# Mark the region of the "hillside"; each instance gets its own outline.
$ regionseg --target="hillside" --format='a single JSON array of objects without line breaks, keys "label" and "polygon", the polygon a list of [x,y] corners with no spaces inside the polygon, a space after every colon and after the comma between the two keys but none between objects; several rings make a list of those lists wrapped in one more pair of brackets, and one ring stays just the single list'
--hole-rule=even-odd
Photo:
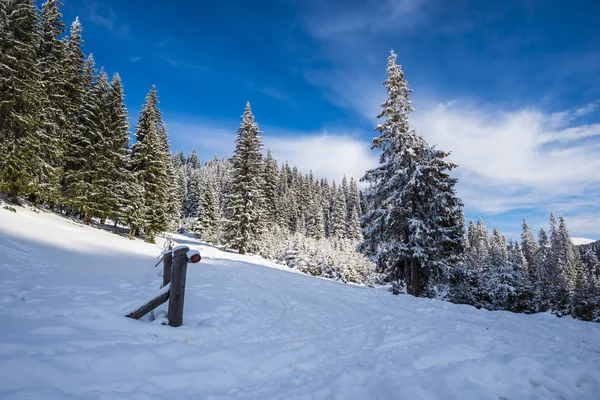
[{"label": "hillside", "polygon": [[153,268],[162,247],[128,239],[49,214],[18,208],[16,213],[0,209],[0,395],[1,399],[163,399],[167,398],[234,399],[596,399],[600,389],[600,325],[545,314],[525,315],[481,310],[439,301],[391,295],[383,288],[372,288],[343,284],[300,274],[253,256],[243,256],[214,248],[183,236],[175,236],[176,241],[197,247],[203,255],[202,263],[189,266],[183,327],[173,328],[146,319],[139,321],[123,318],[122,309],[156,290],[160,286],[159,268]]}]

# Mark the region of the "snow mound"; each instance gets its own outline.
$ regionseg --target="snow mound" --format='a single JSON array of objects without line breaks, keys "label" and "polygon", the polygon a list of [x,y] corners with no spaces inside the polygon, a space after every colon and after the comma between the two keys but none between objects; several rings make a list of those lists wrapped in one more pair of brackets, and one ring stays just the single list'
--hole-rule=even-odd
[{"label": "snow mound", "polygon": [[124,318],[123,308],[158,291],[162,281],[154,267],[162,246],[131,240],[54,216],[18,208],[17,213],[0,209],[0,399],[162,399],[168,398],[206,399],[597,399],[600,392],[600,325],[543,314],[529,316],[489,311],[433,300],[391,295],[386,290],[348,285],[295,273],[258,257],[226,252],[183,235],[173,235],[175,243],[200,249],[203,261],[188,266],[183,327],[163,326],[167,304],[156,309],[154,321]]},{"label": "snow mound", "polygon": [[579,238],[571,238],[571,241],[576,245],[584,245],[592,243],[596,241],[595,239]]}]

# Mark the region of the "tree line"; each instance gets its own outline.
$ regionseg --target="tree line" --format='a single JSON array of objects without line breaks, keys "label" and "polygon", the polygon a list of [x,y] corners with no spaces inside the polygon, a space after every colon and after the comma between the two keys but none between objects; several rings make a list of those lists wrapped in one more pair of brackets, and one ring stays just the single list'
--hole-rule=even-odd
[{"label": "tree line", "polygon": [[344,177],[340,184],[315,178],[312,173],[303,174],[286,162],[280,166],[269,150],[263,155],[262,134],[250,107],[247,103],[237,135],[236,148],[231,159],[213,159],[202,165],[194,149],[186,158],[182,151],[174,154],[174,163],[180,177],[179,190],[183,197],[181,214],[183,227],[210,243],[221,244],[234,249],[241,253],[257,253],[307,273],[350,282],[364,283],[374,278],[372,264],[354,249],[362,237],[359,218],[362,213],[360,193],[355,180]]},{"label": "tree line", "polygon": [[176,181],[166,129],[159,109],[156,90],[153,86],[147,96],[135,130],[135,143],[131,146],[128,119],[122,81],[117,73],[110,79],[102,67],[98,72],[92,53],[86,57],[82,50],[82,26],[77,18],[71,25],[68,34],[60,12],[58,0],[47,0],[39,10],[33,0],[9,0],[0,2],[0,126],[2,133],[0,144],[0,190],[13,201],[25,196],[36,205],[45,204],[56,210],[79,216],[88,225],[94,217],[104,222],[107,218],[130,225],[132,235],[143,233],[146,239],[152,241],[155,233],[170,229],[179,211],[179,198],[173,195]]}]

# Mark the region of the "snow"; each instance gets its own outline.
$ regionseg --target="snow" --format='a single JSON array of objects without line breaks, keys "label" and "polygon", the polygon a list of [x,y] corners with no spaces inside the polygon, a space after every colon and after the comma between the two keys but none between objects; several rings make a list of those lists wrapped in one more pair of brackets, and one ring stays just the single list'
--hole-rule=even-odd
[{"label": "snow", "polygon": [[595,239],[579,238],[572,237],[571,240],[575,245],[583,245],[592,243],[596,241]]},{"label": "snow", "polygon": [[[390,295],[385,289],[343,284],[296,273],[257,257],[228,252],[181,235],[172,236],[177,244],[200,248],[203,262],[188,266],[183,327],[162,326],[159,320],[125,318],[122,309],[155,293],[162,282],[153,267],[162,244],[153,245],[89,227],[43,212],[37,214],[19,207],[15,213],[0,210],[0,399],[162,399],[166,398],[245,399],[597,399],[600,387],[600,325],[546,314],[526,315],[486,311],[440,301]],[[154,314],[164,319],[165,303]]]}]

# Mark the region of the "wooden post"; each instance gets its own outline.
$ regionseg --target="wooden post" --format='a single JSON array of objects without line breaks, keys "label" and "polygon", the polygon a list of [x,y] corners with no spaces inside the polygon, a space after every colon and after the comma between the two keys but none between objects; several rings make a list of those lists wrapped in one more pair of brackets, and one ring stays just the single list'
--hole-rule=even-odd
[{"label": "wooden post", "polygon": [[172,269],[173,269],[169,300],[168,317],[169,325],[173,327],[177,327],[181,326],[183,318],[183,313],[185,289],[186,276],[188,259],[187,258],[188,247],[184,246],[177,248],[174,252]]},{"label": "wooden post", "polygon": [[168,253],[164,254],[163,259],[163,278],[162,287],[164,287],[169,283],[171,282],[172,274],[172,252],[169,251]]}]

